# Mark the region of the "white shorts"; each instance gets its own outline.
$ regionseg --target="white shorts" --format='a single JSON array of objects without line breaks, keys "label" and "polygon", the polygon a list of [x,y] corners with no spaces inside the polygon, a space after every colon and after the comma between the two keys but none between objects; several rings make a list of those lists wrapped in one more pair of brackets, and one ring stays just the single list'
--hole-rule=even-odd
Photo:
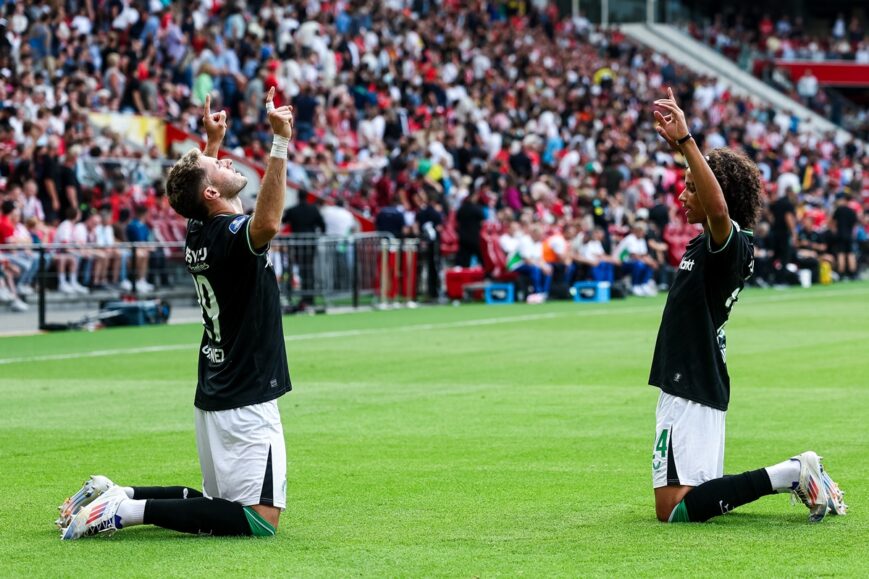
[{"label": "white shorts", "polygon": [[652,463],[653,488],[677,485],[698,486],[707,481],[723,476],[725,437],[725,424],[726,412],[661,392],[656,411],[656,432]]},{"label": "white shorts", "polygon": [[261,504],[286,509],[286,450],[277,400],[223,411],[205,411],[195,407],[195,425],[197,445],[203,481],[203,494],[210,498],[220,498],[249,506]]}]

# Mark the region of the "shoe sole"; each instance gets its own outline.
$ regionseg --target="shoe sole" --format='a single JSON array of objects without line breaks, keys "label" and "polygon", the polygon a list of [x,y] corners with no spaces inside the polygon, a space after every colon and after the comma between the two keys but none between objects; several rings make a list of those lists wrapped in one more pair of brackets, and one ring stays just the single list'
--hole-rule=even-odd
[{"label": "shoe sole", "polygon": [[[73,518],[68,526],[61,529],[61,540],[74,540],[89,536],[104,534],[110,536],[118,530],[114,526],[107,528],[104,526],[106,521],[100,523],[100,519],[105,517],[105,509],[109,507],[112,497],[106,497],[102,505],[98,504],[96,500],[92,500],[89,504],[81,508]],[[104,496],[118,488],[116,484],[98,496]],[[104,507],[96,515],[93,521],[90,520],[94,513],[100,506]],[[96,527],[90,527],[93,523]],[[121,493],[124,491],[116,491]],[[115,505],[115,512],[117,508]]]},{"label": "shoe sole", "polygon": [[60,512],[60,517],[54,522],[58,527],[63,529],[69,526],[77,513],[83,508],[91,503],[109,489],[103,491],[95,487],[93,483],[93,479],[91,476],[83,485],[79,491],[65,501],[58,508]]},{"label": "shoe sole", "polygon": [[838,484],[833,481],[822,465],[821,467],[822,477],[822,482],[828,497],[828,514],[839,516],[844,516],[847,512],[847,506],[844,501],[844,492],[839,488]]},{"label": "shoe sole", "polygon": [[816,489],[813,501],[806,492],[807,501],[811,501],[813,505],[807,505],[810,511],[808,519],[809,523],[817,523],[822,521],[825,517],[829,509],[828,502],[829,497],[823,479],[822,457],[811,451],[807,451],[799,456],[801,463],[801,473],[800,480],[803,481],[803,468],[806,472],[805,478],[809,481],[814,482]]}]

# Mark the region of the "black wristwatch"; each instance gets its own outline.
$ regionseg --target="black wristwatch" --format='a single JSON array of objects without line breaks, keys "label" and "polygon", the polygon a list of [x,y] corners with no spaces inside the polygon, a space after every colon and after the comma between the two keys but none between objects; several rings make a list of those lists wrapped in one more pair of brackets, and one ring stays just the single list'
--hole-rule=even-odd
[{"label": "black wristwatch", "polygon": [[687,135],[677,140],[676,143],[681,146],[682,145],[688,142],[689,140],[693,138],[692,134],[689,132]]}]

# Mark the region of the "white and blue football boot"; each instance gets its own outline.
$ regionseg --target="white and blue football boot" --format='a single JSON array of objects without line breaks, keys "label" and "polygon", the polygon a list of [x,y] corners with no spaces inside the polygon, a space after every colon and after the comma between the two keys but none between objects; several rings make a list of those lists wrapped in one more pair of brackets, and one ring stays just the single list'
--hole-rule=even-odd
[{"label": "white and blue football boot", "polygon": [[75,494],[68,498],[58,508],[60,512],[60,517],[54,522],[58,527],[63,529],[69,526],[72,519],[81,509],[89,504],[116,485],[111,480],[104,476],[100,475],[92,475]]}]

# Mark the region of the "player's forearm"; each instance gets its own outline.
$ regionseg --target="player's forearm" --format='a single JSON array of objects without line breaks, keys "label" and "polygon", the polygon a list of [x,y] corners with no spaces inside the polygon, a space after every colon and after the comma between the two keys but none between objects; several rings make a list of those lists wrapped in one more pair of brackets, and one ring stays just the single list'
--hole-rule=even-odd
[{"label": "player's forearm", "polygon": [[209,138],[206,143],[203,154],[208,157],[217,158],[219,151],[221,145],[222,139],[216,140]]},{"label": "player's forearm", "polygon": [[251,229],[271,233],[270,238],[277,234],[280,228],[281,221],[284,205],[286,186],[286,172],[287,160],[270,156],[260,193],[257,198],[256,205],[251,224]]},{"label": "player's forearm", "polygon": [[726,202],[720,186],[706,160],[695,141],[691,139],[682,146],[682,151],[690,168],[697,196],[707,216],[711,219],[728,219],[728,212]]}]

